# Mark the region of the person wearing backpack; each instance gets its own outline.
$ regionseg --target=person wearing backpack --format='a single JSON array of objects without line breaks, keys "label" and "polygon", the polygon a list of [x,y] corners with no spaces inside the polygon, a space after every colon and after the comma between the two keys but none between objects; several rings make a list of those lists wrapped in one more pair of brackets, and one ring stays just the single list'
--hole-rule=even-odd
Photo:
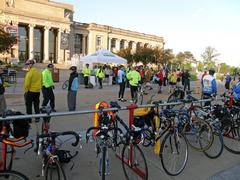
[{"label": "person wearing backpack", "polygon": [[105,73],[103,68],[102,67],[101,65],[98,70],[97,68],[96,75],[97,79],[98,78],[99,85],[99,89],[102,89],[102,81],[105,76]]},{"label": "person wearing backpack", "polygon": [[2,115],[6,109],[6,101],[4,96],[5,90],[4,84],[4,80],[2,74],[3,76],[3,70],[0,66],[0,115]]},{"label": "person wearing backpack", "polygon": [[69,111],[75,111],[76,109],[76,99],[78,87],[78,78],[77,67],[75,66],[71,66],[70,69],[72,71],[69,78],[68,92],[67,97],[68,107]]}]

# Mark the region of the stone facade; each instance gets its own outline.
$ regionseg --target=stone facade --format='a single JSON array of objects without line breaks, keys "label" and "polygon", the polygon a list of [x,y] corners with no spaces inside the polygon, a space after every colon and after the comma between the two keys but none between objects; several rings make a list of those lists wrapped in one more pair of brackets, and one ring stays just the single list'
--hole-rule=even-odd
[{"label": "stone facade", "polygon": [[131,47],[134,52],[138,46],[156,47],[154,46],[163,47],[164,41],[162,37],[116,28],[109,26],[92,23],[90,24],[75,22],[73,20],[73,6],[69,4],[53,2],[46,0],[0,0],[0,24],[4,25],[11,33],[15,31],[18,38],[18,43],[11,50],[11,57],[19,58],[22,61],[34,58],[40,63],[47,63],[50,61],[54,63],[64,64],[70,61],[71,57],[75,54],[84,55],[92,53],[99,49],[104,48],[116,52],[124,48]]}]

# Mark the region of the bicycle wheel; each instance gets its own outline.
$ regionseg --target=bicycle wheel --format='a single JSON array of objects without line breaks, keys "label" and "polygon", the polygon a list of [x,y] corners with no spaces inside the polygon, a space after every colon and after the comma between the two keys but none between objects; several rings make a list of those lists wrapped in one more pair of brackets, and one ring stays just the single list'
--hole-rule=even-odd
[{"label": "bicycle wheel", "polygon": [[0,179],[2,180],[6,180],[4,179],[9,180],[29,180],[29,178],[28,178],[24,175],[19,172],[11,170],[7,170],[7,171],[0,172]]},{"label": "bicycle wheel", "polygon": [[125,144],[122,150],[122,166],[126,180],[136,180],[140,179],[143,180],[147,180],[148,178],[148,169],[145,157],[142,151],[138,145],[134,144]]},{"label": "bicycle wheel", "polygon": [[142,136],[143,136],[143,140],[142,144],[144,147],[148,147],[154,143],[155,139],[153,138],[155,138],[153,134],[150,130],[151,129],[145,128],[147,129],[143,129],[141,132]]},{"label": "bicycle wheel", "polygon": [[45,180],[65,180],[67,179],[64,171],[59,161],[55,158],[54,157],[54,161],[51,157],[48,160],[48,161],[45,167],[45,172],[44,177],[45,175]]},{"label": "bicycle wheel", "polygon": [[106,170],[106,156],[107,148],[105,145],[102,149],[102,156],[100,161],[101,163],[100,162],[101,170],[100,174],[102,178],[102,180],[105,180]]},{"label": "bicycle wheel", "polygon": [[[225,126],[223,129],[223,133],[226,128],[228,131],[227,133],[224,133],[224,145],[225,149],[232,153],[236,154],[240,154],[240,127],[238,126],[235,127],[231,126],[232,127],[228,126]],[[230,130],[228,130],[229,128]]]},{"label": "bicycle wheel", "polygon": [[66,80],[62,85],[62,89],[64,90],[68,88],[69,80]]},{"label": "bicycle wheel", "polygon": [[192,121],[191,125],[190,123],[188,123],[186,124],[184,129],[183,132],[189,145],[194,149],[201,152],[205,151],[208,149],[209,149],[213,142],[213,136],[212,127],[205,121],[199,118],[195,117]]},{"label": "bicycle wheel", "polygon": [[222,154],[224,146],[223,137],[223,135],[222,135],[220,130],[219,130],[215,132],[214,133],[213,142],[211,146],[208,150],[202,152],[208,157],[208,158],[213,159],[217,158]]},{"label": "bicycle wheel", "polygon": [[170,132],[164,137],[160,150],[160,155],[161,161],[163,168],[168,175],[175,176],[181,173],[184,169],[186,165],[188,157],[188,145],[185,136],[184,136],[180,133],[174,133]]}]

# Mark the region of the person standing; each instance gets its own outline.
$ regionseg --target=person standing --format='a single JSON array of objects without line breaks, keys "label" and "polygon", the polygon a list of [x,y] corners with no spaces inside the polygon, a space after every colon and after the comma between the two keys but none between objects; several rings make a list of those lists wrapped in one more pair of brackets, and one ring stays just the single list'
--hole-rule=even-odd
[{"label": "person standing", "polygon": [[0,115],[2,115],[6,109],[7,108],[6,101],[4,96],[5,90],[4,84],[4,80],[2,74],[3,76],[3,70],[0,66]]},{"label": "person standing", "polygon": [[24,82],[24,93],[26,108],[26,113],[28,114],[32,114],[32,105],[34,105],[34,110],[36,115],[37,114],[41,111],[39,110],[40,100],[40,93],[42,86],[42,75],[40,71],[36,68],[34,66],[35,63],[34,60],[29,60],[27,61],[26,61],[25,65],[27,65],[28,69],[28,71],[25,77]]},{"label": "person standing", "polygon": [[55,107],[55,98],[53,90],[54,88],[54,83],[52,77],[52,73],[54,66],[54,65],[50,63],[47,67],[42,73],[42,89],[43,99],[42,106],[47,106],[50,100],[50,105],[53,112],[56,112]]},{"label": "person standing", "polygon": [[102,89],[102,83],[104,76],[105,78],[105,73],[103,68],[102,67],[101,65],[97,70],[96,72],[96,76],[98,79],[99,85],[99,89]]},{"label": "person standing", "polygon": [[174,68],[169,74],[169,78],[168,76],[169,82],[169,93],[172,93],[172,89],[173,91],[177,83],[177,76],[176,71]]},{"label": "person standing", "polygon": [[82,74],[83,72],[84,80],[85,88],[88,88],[89,78],[89,77],[91,73],[91,71],[89,67],[89,64],[85,64],[87,65],[83,68]]},{"label": "person standing", "polygon": [[164,79],[163,71],[161,68],[160,70],[156,75],[159,79],[158,83],[159,87],[158,89],[158,93],[159,95],[162,91],[162,86]]},{"label": "person standing", "polygon": [[234,100],[238,103],[236,104],[240,104],[240,76],[238,76],[238,82],[234,85],[232,89],[233,90],[233,94]]},{"label": "person standing", "polygon": [[122,66],[120,66],[120,69],[118,71],[118,81],[119,87],[118,100],[123,102],[127,101],[124,99],[125,86],[126,80],[126,74],[124,70],[124,67]]},{"label": "person standing", "polygon": [[[131,93],[131,97],[132,99],[130,101],[131,103],[135,101],[134,100],[136,97],[137,92],[138,88],[138,85],[141,80],[141,78],[140,73],[136,70],[134,68],[132,71],[131,69],[127,75],[127,78],[129,81]],[[137,67],[135,68],[137,69]]]},{"label": "person standing", "polygon": [[189,70],[185,70],[183,74],[183,78],[182,76],[183,80],[184,90],[185,92],[187,87],[189,92],[190,90],[190,77]]},{"label": "person standing", "polygon": [[78,78],[77,67],[75,66],[71,66],[70,69],[72,71],[70,75],[69,80],[68,90],[67,99],[68,107],[69,111],[75,111],[76,109],[76,101],[78,86]]},{"label": "person standing", "polygon": [[[214,76],[215,70],[213,69],[209,69],[209,74],[204,76],[203,79],[203,89],[202,91],[203,95],[203,99],[208,99],[215,95],[216,95],[217,91],[217,85],[216,80]],[[209,105],[212,103],[210,102],[206,102],[205,105]]]},{"label": "person standing", "polygon": [[230,84],[232,79],[229,73],[228,72],[225,78],[225,89],[228,90],[230,89]]}]

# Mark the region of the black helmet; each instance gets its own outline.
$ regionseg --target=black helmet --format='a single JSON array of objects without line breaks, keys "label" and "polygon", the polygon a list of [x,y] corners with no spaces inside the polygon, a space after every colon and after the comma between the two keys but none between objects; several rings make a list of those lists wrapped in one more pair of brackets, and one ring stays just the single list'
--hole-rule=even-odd
[{"label": "black helmet", "polygon": [[212,75],[214,75],[215,71],[215,69],[211,68],[209,70],[209,74]]}]

